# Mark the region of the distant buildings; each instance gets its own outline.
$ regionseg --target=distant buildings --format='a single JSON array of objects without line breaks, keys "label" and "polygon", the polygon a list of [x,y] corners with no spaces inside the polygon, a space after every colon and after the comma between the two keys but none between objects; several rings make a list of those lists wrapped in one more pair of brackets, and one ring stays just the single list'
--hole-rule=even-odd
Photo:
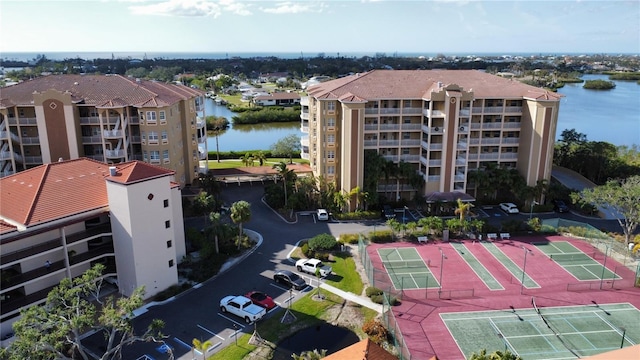
[{"label": "distant buildings", "polygon": [[0,257],[1,284],[0,289],[0,329],[3,337],[11,331],[11,325],[19,314],[21,309],[44,302],[49,291],[65,277],[72,278],[80,275],[97,262],[106,265],[105,275],[113,279],[119,293],[128,296],[138,287],[145,286],[146,297],[153,296],[178,282],[177,264],[186,254],[180,185],[174,181],[175,172],[139,161],[133,161],[110,165],[84,158],[41,165],[0,179],[0,243],[2,251]]},{"label": "distant buildings", "polygon": [[474,70],[376,70],[319,83],[308,88],[308,97],[301,99],[302,131],[309,134],[301,139],[302,157],[310,160],[314,175],[337,181],[337,188],[346,193],[357,187],[363,188],[364,153],[368,150],[374,151],[393,163],[405,162],[424,179],[424,186],[415,189],[404,177],[381,178],[377,191],[389,201],[412,198],[416,195],[424,196],[436,192],[476,192],[467,175],[489,163],[517,169],[529,186],[534,186],[538,180],[550,180],[554,143],[561,95],[514,81]]},{"label": "distant buildings", "polygon": [[175,179],[182,186],[191,183],[205,167],[200,167],[200,161],[207,157],[206,136],[206,126],[204,118],[204,92],[187,86],[122,77],[118,75],[48,75],[3,88],[0,97],[0,176],[5,176],[40,165],[57,161],[85,157],[113,164],[134,160],[139,160],[175,171]]}]

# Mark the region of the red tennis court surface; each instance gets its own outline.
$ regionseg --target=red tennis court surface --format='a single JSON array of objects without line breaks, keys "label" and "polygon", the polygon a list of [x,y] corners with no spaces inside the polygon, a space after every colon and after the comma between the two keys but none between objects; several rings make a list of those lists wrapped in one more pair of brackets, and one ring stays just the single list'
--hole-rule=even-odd
[{"label": "red tennis court surface", "polygon": [[[538,284],[540,288],[521,287],[520,276],[511,272],[480,243],[469,240],[462,241],[467,251],[471,252],[504,288],[504,290],[490,290],[452,245],[446,242],[425,244],[405,243],[371,244],[366,249],[374,269],[374,286],[384,290],[393,289],[390,281],[383,282],[386,274],[377,250],[381,248],[393,248],[414,247],[436,277],[442,276],[442,292],[440,297],[437,289],[416,289],[395,291],[402,303],[392,308],[395,321],[401,332],[412,359],[429,359],[436,355],[440,360],[461,359],[465,358],[438,314],[443,313],[531,308],[531,297],[535,296],[538,307],[587,305],[618,303],[629,303],[640,309],[640,288],[634,288],[635,273],[610,257],[606,257],[606,267],[623,279],[613,281],[609,279],[593,281],[579,281],[561,266],[535,247],[534,243],[567,241],[603,265],[606,255],[587,242],[560,236],[535,236],[493,241],[501,251],[522,270],[525,259],[524,247],[531,250],[526,258],[526,274]],[[490,352],[502,349],[486,349]]]}]

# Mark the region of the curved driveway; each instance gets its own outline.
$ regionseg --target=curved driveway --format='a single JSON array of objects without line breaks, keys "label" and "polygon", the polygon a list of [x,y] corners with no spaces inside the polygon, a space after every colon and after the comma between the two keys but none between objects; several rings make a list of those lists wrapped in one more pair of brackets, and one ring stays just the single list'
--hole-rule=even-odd
[{"label": "curved driveway", "polygon": [[[191,359],[191,343],[194,338],[204,341],[211,340],[215,347],[208,355],[234,342],[234,325],[241,331],[251,333],[254,326],[243,324],[240,319],[228,315],[222,316],[219,312],[219,302],[222,297],[232,294],[240,295],[254,289],[265,291],[275,298],[277,302],[286,304],[290,292],[272,282],[273,270],[284,268],[295,270],[291,263],[285,259],[299,240],[308,238],[321,233],[330,233],[336,236],[342,233],[368,231],[372,224],[316,222],[313,215],[301,216],[296,224],[288,224],[260,201],[265,192],[261,185],[244,184],[240,186],[230,185],[223,189],[222,200],[229,204],[239,200],[248,201],[251,205],[252,218],[244,227],[257,232],[263,236],[263,242],[253,253],[227,271],[182,294],[172,301],[165,304],[150,307],[147,312],[138,316],[135,321],[137,333],[141,333],[146,325],[153,319],[162,319],[165,323],[164,333],[169,337],[165,340],[173,349],[175,358]],[[136,359],[145,354],[156,360],[169,358],[152,344],[140,343],[126,348],[122,358]],[[194,224],[186,223],[186,227]]]}]

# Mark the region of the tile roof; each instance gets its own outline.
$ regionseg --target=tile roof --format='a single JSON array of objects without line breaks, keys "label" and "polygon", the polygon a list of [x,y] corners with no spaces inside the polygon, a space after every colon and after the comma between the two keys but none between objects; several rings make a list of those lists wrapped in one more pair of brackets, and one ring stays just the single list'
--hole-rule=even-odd
[{"label": "tile roof", "polygon": [[518,81],[507,79],[475,70],[374,70],[369,72],[352,75],[314,85],[308,89],[308,95],[320,99],[332,99],[337,100],[348,94],[367,100],[398,99],[430,99],[432,91],[437,91],[440,82],[444,88],[452,84],[460,85],[465,91],[473,91],[475,98],[522,98],[543,99],[559,101],[562,95],[540,88],[524,84]]},{"label": "tile roof", "polygon": [[47,164],[23,171],[0,179],[0,190],[3,194],[0,198],[0,219],[9,224],[29,226],[95,210],[108,207],[108,198],[106,188],[106,179],[123,183],[131,183],[155,177],[173,175],[172,171],[137,161],[123,163],[114,165],[121,175],[110,176],[109,165],[87,158],[78,159]]},{"label": "tile roof", "polygon": [[107,180],[124,184],[132,184],[141,181],[159,177],[175,175],[175,172],[158,166],[138,161],[133,161],[128,163],[116,164],[117,172],[115,176],[110,175],[106,177]]},{"label": "tile roof", "polygon": [[323,358],[326,360],[397,360],[397,358],[369,339],[367,338],[334,353]]},{"label": "tile roof", "polygon": [[203,96],[205,92],[187,86],[153,81],[132,79],[117,75],[80,75],[67,74],[63,75],[52,75],[40,77],[11,86],[3,88],[0,97],[0,108],[16,105],[28,106],[32,105],[34,92],[41,93],[51,89],[69,93],[74,101],[101,107],[110,107],[124,104],[134,106],[146,105],[144,106],[165,106],[197,96]]},{"label": "tile roof", "polygon": [[300,95],[296,93],[279,92],[277,93],[272,93],[268,95],[263,95],[257,96],[253,99],[258,100],[262,100],[281,99],[279,100],[286,99],[300,99]]},{"label": "tile roof", "polygon": [[17,229],[17,227],[6,222],[2,220],[0,220],[0,234],[4,234],[9,232],[16,231]]}]

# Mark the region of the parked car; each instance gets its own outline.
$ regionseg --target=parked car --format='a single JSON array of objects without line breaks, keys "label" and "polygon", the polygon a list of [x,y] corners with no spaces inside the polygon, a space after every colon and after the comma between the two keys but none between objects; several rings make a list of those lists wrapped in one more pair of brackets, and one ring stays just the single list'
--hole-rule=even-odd
[{"label": "parked car", "polygon": [[254,304],[262,307],[268,310],[273,309],[276,305],[274,301],[270,296],[263,292],[259,291],[249,291],[245,296],[251,300]]},{"label": "parked car", "polygon": [[251,299],[244,296],[225,296],[220,302],[220,308],[223,313],[227,313],[228,312],[244,319],[246,323],[250,323],[259,320],[266,315],[266,309],[254,304]]},{"label": "parked car", "polygon": [[552,200],[552,204],[554,205],[554,211],[561,213],[568,212],[569,210],[569,208],[564,201],[560,200]]},{"label": "parked car", "polygon": [[502,210],[509,214],[518,214],[519,212],[519,210],[515,204],[511,203],[500,203],[499,205]]},{"label": "parked car", "polygon": [[319,270],[321,276],[324,277],[330,275],[333,269],[329,266],[324,264],[321,260],[312,258],[313,259],[299,259],[296,263],[296,267],[298,271],[300,271],[315,275],[317,270]]},{"label": "parked car", "polygon": [[278,270],[274,275],[274,281],[278,283],[286,285],[293,288],[297,290],[301,290],[307,287],[306,282],[298,275],[288,270]]},{"label": "parked car", "polygon": [[317,212],[317,217],[318,221],[328,221],[329,219],[329,214],[327,210],[325,209],[318,209]]},{"label": "parked car", "polygon": [[395,214],[393,209],[388,205],[384,205],[382,212],[383,217],[387,220],[395,218]]}]

